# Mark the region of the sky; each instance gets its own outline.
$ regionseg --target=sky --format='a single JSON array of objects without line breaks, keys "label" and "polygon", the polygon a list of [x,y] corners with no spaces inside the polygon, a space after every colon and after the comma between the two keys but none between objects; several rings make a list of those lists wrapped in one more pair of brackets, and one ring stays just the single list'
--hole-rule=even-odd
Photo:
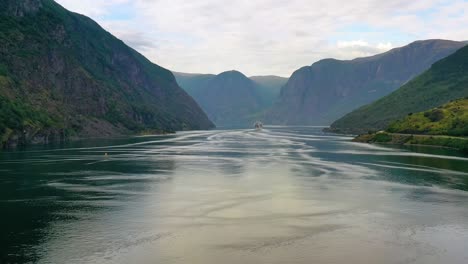
[{"label": "sky", "polygon": [[90,17],[96,21],[104,28],[157,64],[174,71],[192,73],[218,73],[230,70],[238,70],[249,76],[256,75],[276,75],[288,77],[297,69],[325,58],[348,59],[382,53],[392,48],[405,45],[416,40],[439,38],[457,40],[468,40],[468,0],[286,0],[55,0],[60,4],[70,10]]}]

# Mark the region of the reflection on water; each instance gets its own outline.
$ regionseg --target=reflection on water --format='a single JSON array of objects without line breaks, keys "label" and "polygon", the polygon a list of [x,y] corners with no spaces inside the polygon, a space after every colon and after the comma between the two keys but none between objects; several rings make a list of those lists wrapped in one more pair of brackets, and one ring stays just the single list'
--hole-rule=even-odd
[{"label": "reflection on water", "polygon": [[0,205],[2,230],[0,234],[1,263],[216,263],[468,263],[468,253],[465,248],[468,240],[468,157],[447,150],[392,148],[348,142],[349,138],[324,134],[316,127],[273,127],[262,131],[240,130],[186,132],[175,135],[99,141],[75,142],[69,145],[0,153]]}]

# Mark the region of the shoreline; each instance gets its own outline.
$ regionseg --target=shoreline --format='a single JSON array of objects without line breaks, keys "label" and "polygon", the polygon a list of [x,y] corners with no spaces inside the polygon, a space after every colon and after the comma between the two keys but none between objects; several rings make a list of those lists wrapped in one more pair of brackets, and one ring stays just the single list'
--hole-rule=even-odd
[{"label": "shoreline", "polygon": [[407,146],[420,146],[437,148],[446,149],[450,149],[459,151],[465,154],[468,154],[468,138],[462,137],[456,137],[444,135],[430,135],[408,134],[397,134],[380,131],[380,132],[369,134],[364,134],[356,136],[352,141],[355,142],[366,143],[371,144],[375,143],[384,145]]},{"label": "shoreline", "polygon": [[146,136],[160,136],[176,134],[178,131],[145,130],[137,132],[126,134],[118,134],[106,136],[67,136],[61,133],[59,137],[54,133],[52,133],[45,135],[40,132],[37,133],[33,136],[28,137],[24,134],[18,133],[13,132],[13,136],[8,138],[5,142],[0,142],[0,151],[17,150],[21,148],[26,148],[36,146],[44,146],[57,144],[61,144],[69,142],[75,142],[83,140],[116,139],[120,139],[133,137]]}]

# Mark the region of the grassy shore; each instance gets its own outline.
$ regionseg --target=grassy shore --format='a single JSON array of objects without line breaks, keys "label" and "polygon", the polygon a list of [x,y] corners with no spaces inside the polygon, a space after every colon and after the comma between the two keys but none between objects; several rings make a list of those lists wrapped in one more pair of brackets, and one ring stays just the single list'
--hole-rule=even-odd
[{"label": "grassy shore", "polygon": [[459,137],[439,135],[428,135],[406,134],[402,134],[383,132],[376,132],[378,133],[365,134],[357,136],[353,141],[355,142],[372,143],[388,144],[399,145],[421,145],[442,147],[455,149],[460,150],[465,153],[468,153],[468,137]]}]

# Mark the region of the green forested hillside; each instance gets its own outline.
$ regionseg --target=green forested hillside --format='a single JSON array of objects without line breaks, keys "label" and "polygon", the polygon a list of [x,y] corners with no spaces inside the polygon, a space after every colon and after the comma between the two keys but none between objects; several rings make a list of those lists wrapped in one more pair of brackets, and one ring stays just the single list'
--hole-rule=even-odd
[{"label": "green forested hillside", "polygon": [[430,69],[389,95],[371,104],[362,107],[346,115],[332,124],[331,129],[340,132],[360,133],[372,130],[381,130],[385,128],[393,121],[403,118],[409,114],[424,111],[445,104],[451,100],[468,96],[468,45],[446,58],[439,61],[432,65]]},{"label": "green forested hillside", "polygon": [[403,119],[394,122],[388,127],[387,131],[393,133],[415,134],[436,135],[463,136],[468,136],[468,98],[460,99],[430,110],[409,115]]},{"label": "green forested hillside", "polygon": [[31,0],[27,1],[3,0],[0,3],[0,101],[2,105],[0,109],[0,134],[3,139],[2,144],[12,140],[16,143],[18,136],[32,140],[40,133],[42,138],[59,133],[73,134],[80,136],[101,136],[126,133],[132,133],[148,129],[162,131],[211,128],[212,124],[204,113],[190,96],[180,88],[171,72],[151,62],[103,29],[96,23],[87,17],[68,11],[52,0]]},{"label": "green forested hillside", "polygon": [[400,120],[393,122],[385,131],[381,131],[374,133],[366,133],[358,136],[353,140],[358,142],[390,144],[401,145],[424,145],[453,148],[468,153],[468,98],[455,100],[441,106],[423,112],[415,113],[411,113],[406,117]]}]

